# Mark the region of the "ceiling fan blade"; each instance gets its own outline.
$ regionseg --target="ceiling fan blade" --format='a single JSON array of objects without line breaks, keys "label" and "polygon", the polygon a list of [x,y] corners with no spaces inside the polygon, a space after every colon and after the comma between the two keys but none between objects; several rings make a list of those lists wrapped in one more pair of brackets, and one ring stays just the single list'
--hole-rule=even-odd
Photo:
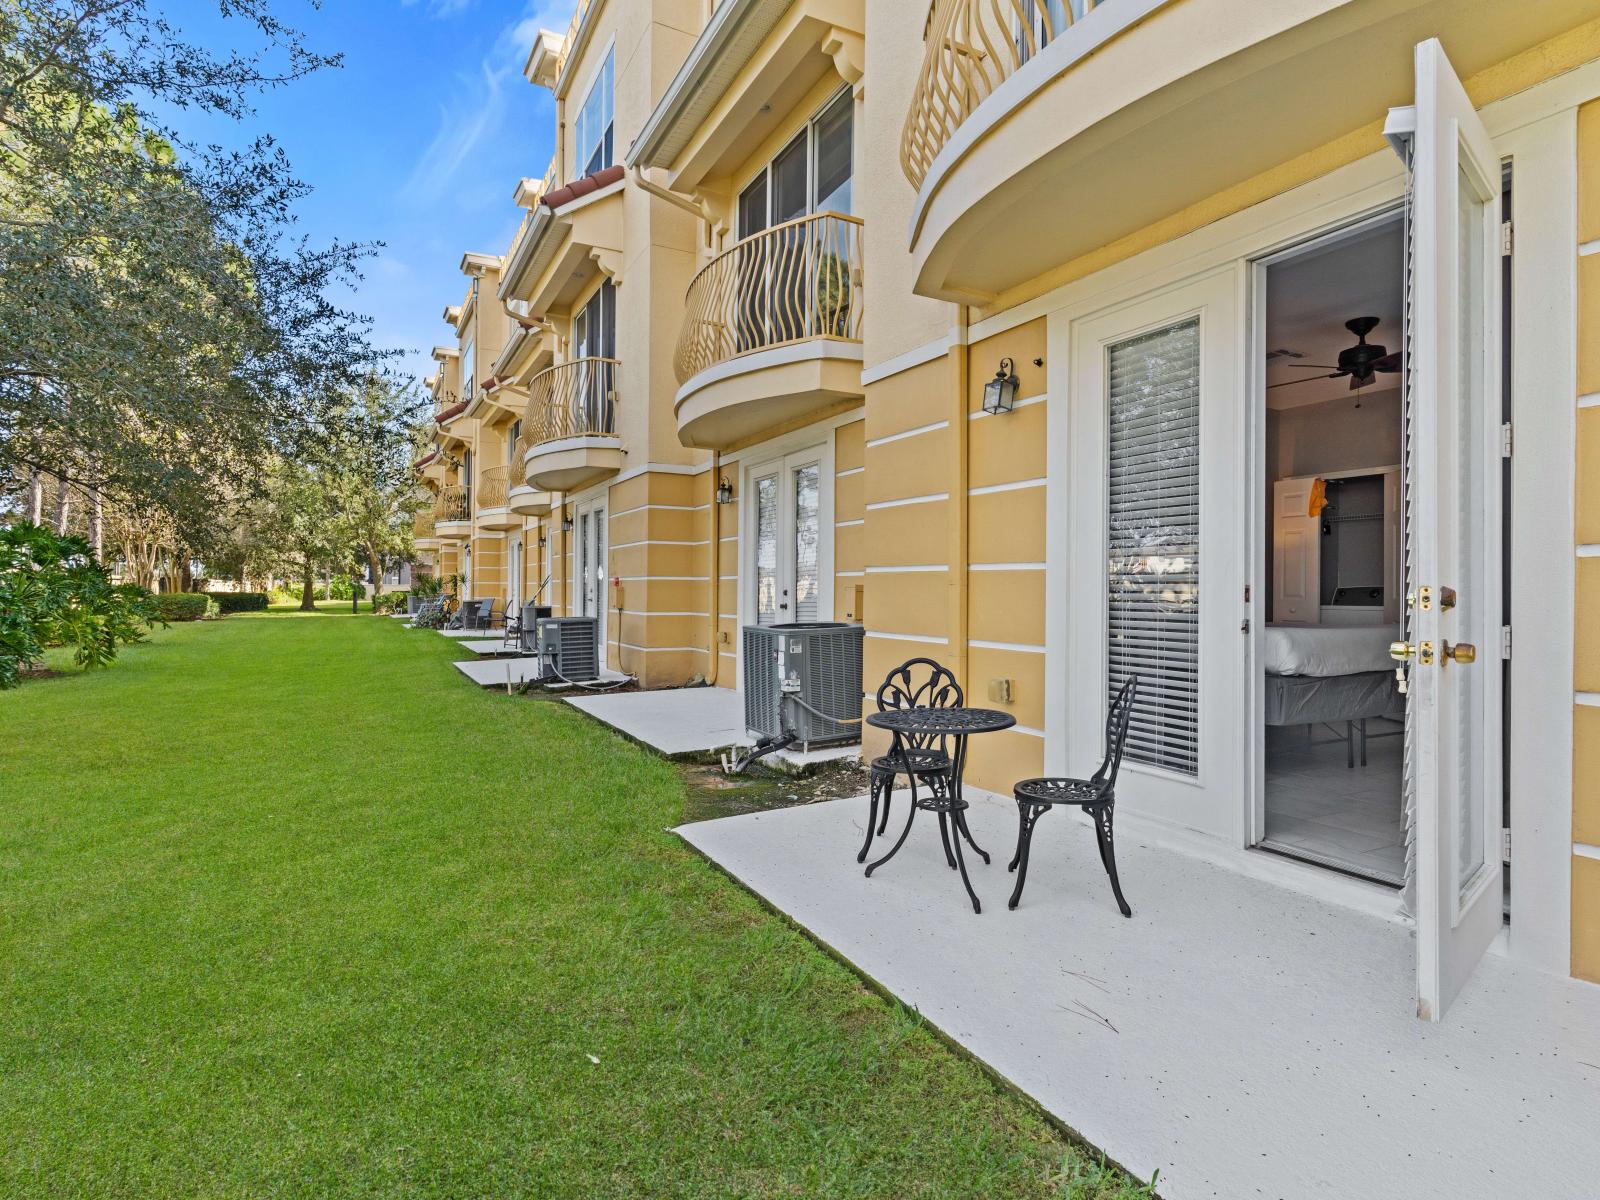
[{"label": "ceiling fan blade", "polygon": [[1313,369],[1330,371],[1334,371],[1338,370],[1336,364],[1317,364],[1293,362],[1293,363],[1278,362],[1273,365],[1302,369]]},{"label": "ceiling fan blade", "polygon": [[1353,374],[1350,377],[1351,381],[1348,389],[1352,391],[1357,391],[1372,383],[1375,377],[1373,373],[1369,372],[1366,376]]},{"label": "ceiling fan blade", "polygon": [[1336,372],[1331,374],[1309,377],[1268,385],[1267,390],[1290,386],[1295,386],[1314,381],[1344,377],[1345,372]]},{"label": "ceiling fan blade", "polygon": [[1386,373],[1392,373],[1400,371],[1403,367],[1403,352],[1397,351],[1375,361],[1372,365],[1374,370]]}]

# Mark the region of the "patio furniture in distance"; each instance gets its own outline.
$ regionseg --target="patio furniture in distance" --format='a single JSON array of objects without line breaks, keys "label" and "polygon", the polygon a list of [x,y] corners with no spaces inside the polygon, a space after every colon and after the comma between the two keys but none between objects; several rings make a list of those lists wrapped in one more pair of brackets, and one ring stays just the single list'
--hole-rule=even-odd
[{"label": "patio furniture in distance", "polygon": [[1113,816],[1115,801],[1115,785],[1127,735],[1132,708],[1137,692],[1137,677],[1130,677],[1119,691],[1107,714],[1105,758],[1093,776],[1086,780],[1062,777],[1029,779],[1015,784],[1014,793],[1019,808],[1019,831],[1016,851],[1008,869],[1018,874],[1008,908],[1017,909],[1025,884],[1033,831],[1039,817],[1057,805],[1077,805],[1092,818],[1101,858],[1122,916],[1133,916],[1120,888],[1113,845]]},{"label": "patio furniture in distance", "polygon": [[[968,737],[1014,726],[1015,718],[1008,713],[964,707],[964,696],[952,673],[931,659],[912,659],[889,674],[878,692],[879,711],[866,717],[867,724],[890,731],[893,739],[888,754],[873,760],[868,834],[857,861],[865,859],[876,826],[886,826],[890,798],[896,777],[905,776],[910,786],[910,808],[904,828],[890,851],[865,869],[867,877],[895,856],[903,845],[919,808],[937,814],[947,866],[959,872],[976,914],[982,907],[967,874],[962,847],[963,840],[988,864],[990,857],[973,839],[964,815],[968,805],[961,792]],[[881,823],[878,805],[883,804]]]}]

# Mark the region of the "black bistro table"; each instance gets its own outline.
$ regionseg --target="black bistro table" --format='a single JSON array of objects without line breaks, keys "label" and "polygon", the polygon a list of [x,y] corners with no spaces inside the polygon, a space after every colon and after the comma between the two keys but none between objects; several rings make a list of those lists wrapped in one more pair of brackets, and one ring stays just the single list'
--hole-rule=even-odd
[{"label": "black bistro table", "polygon": [[[969,806],[963,796],[963,778],[969,737],[1007,729],[1017,724],[1014,715],[1002,711],[963,707],[916,707],[881,711],[869,714],[865,723],[892,733],[891,756],[904,753],[914,745],[925,746],[947,737],[953,743],[948,776],[931,775],[923,782],[929,786],[925,794],[919,794],[917,775],[910,775],[911,806],[905,827],[888,853],[865,868],[867,876],[894,857],[904,844],[918,809],[937,813],[948,866],[959,871],[975,912],[981,912],[981,904],[967,874],[961,847],[963,838],[987,865],[991,858],[973,839],[964,814]],[[933,781],[947,777],[947,784],[941,787]],[[946,830],[953,826],[954,837]]]}]

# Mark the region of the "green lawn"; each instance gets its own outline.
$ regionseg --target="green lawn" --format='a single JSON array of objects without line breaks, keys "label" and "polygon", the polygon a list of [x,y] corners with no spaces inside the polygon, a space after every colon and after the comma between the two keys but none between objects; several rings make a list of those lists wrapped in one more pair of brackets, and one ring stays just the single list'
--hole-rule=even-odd
[{"label": "green lawn", "polygon": [[160,631],[105,672],[61,674],[0,695],[0,1189],[2,1196],[983,1197],[1134,1195],[1067,1146],[1040,1118],[667,834],[684,798],[677,772],[562,706],[479,691],[457,676],[447,640],[384,618],[320,615],[234,617]]}]

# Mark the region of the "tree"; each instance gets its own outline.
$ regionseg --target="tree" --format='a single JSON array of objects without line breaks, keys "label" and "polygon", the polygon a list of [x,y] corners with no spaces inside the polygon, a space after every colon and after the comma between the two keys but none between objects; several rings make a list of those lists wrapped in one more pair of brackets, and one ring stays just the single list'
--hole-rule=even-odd
[{"label": "tree", "polygon": [[385,560],[412,554],[413,518],[423,505],[411,468],[415,449],[412,432],[426,405],[413,384],[401,385],[374,375],[355,397],[341,424],[347,436],[325,447],[334,504],[341,528],[339,540],[350,548],[358,564],[369,569],[375,589],[380,582]]},{"label": "tree", "polygon": [[213,54],[186,42],[147,0],[0,0],[0,467],[37,472],[170,516],[192,549],[226,533],[216,514],[218,496],[244,497],[260,487],[258,464],[274,455],[298,457],[336,424],[345,397],[387,358],[369,345],[367,321],[330,303],[330,292],[355,278],[367,248],[344,242],[318,248],[292,236],[292,206],[306,191],[270,138],[234,150],[190,146],[157,114],[192,108],[242,121],[257,89],[282,85],[339,61],[308,50],[301,35],[276,19],[267,0],[218,0],[221,13],[252,31],[260,51]]}]

